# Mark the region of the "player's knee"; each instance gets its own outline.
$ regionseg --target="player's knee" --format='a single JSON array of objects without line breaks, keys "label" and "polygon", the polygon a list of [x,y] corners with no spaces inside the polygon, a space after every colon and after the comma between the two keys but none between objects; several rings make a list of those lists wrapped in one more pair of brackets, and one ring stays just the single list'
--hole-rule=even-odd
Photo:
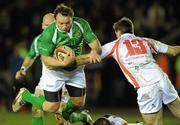
[{"label": "player's knee", "polygon": [[43,115],[43,111],[39,109],[32,107],[32,116],[35,117],[42,117]]},{"label": "player's knee", "polygon": [[55,112],[59,109],[59,105],[57,104],[51,104],[47,105],[43,105],[43,110],[47,112]]},{"label": "player's knee", "polygon": [[78,107],[83,107],[84,106],[84,102],[83,99],[79,98],[75,98],[72,100],[73,106]]}]

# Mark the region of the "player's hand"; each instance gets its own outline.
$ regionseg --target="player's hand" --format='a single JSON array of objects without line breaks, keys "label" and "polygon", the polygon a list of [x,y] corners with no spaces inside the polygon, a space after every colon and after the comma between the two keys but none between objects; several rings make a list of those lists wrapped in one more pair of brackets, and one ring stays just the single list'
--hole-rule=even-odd
[{"label": "player's hand", "polygon": [[90,63],[96,63],[101,61],[101,57],[97,52],[96,50],[91,50],[90,54],[89,52]]},{"label": "player's hand", "polygon": [[26,71],[25,70],[21,70],[20,68],[20,70],[16,72],[15,79],[18,80],[22,79],[25,75],[26,77]]},{"label": "player's hand", "polygon": [[67,53],[66,55],[65,53],[64,60],[63,59],[62,63],[64,67],[72,65],[75,61],[75,55]]}]

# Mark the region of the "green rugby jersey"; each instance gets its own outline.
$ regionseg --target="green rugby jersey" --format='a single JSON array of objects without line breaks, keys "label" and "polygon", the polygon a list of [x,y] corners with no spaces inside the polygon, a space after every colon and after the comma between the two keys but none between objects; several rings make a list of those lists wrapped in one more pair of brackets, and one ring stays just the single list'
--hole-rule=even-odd
[{"label": "green rugby jersey", "polygon": [[65,45],[71,48],[75,52],[76,56],[82,54],[82,52],[84,41],[88,44],[97,39],[96,35],[93,32],[87,21],[83,19],[78,17],[74,17],[73,20],[72,25],[69,32],[61,32],[59,28],[57,26],[55,22],[50,25],[49,27],[42,32],[39,39],[38,40],[38,46],[40,55],[49,56],[53,55],[53,52],[55,48],[61,45]]},{"label": "green rugby jersey", "polygon": [[40,36],[39,34],[37,37],[35,37],[32,43],[29,51],[27,55],[29,57],[32,59],[37,57],[38,55],[39,57],[38,43],[37,43]]}]

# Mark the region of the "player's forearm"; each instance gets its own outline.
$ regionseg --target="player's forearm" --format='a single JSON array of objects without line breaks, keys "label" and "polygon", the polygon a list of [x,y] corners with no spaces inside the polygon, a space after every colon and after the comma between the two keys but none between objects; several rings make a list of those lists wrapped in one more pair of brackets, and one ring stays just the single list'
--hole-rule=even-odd
[{"label": "player's forearm", "polygon": [[35,60],[36,59],[29,58],[31,57],[26,56],[21,67],[22,69],[26,71],[27,69],[31,67]]},{"label": "player's forearm", "polygon": [[100,54],[101,52],[101,45],[98,39],[95,40],[89,44],[88,44],[91,49],[92,50],[93,50]]},{"label": "player's forearm", "polygon": [[168,47],[167,54],[175,56],[180,53],[180,46],[171,46],[169,45]]},{"label": "player's forearm", "polygon": [[83,65],[91,63],[90,62],[90,58],[88,54],[84,54],[84,55],[77,56],[76,59],[76,65]]},{"label": "player's forearm", "polygon": [[47,56],[41,56],[41,59],[42,61],[47,67],[52,68],[60,68],[65,67],[65,64],[64,63],[59,61],[53,57]]}]

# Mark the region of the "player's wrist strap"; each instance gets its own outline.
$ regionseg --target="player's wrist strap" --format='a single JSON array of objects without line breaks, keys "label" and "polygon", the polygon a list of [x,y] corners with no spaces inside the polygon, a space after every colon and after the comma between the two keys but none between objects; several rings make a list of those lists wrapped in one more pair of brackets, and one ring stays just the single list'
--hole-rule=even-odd
[{"label": "player's wrist strap", "polygon": [[24,66],[23,66],[19,69],[26,72],[27,68]]}]

